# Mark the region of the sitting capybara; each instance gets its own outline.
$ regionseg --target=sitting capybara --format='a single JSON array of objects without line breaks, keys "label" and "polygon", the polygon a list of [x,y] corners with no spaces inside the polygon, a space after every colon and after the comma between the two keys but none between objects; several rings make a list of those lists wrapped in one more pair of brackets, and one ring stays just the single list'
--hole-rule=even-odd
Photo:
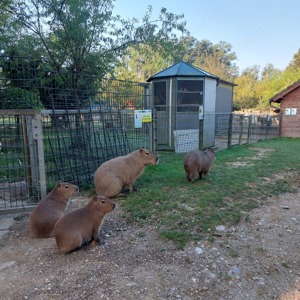
[{"label": "sitting capybara", "polygon": [[200,179],[202,179],[202,173],[203,175],[203,179],[205,179],[205,177],[208,173],[212,165],[213,161],[215,157],[215,154],[213,149],[208,149],[204,151],[200,150],[194,150],[190,151],[185,155],[184,160],[184,167],[187,179],[193,182],[197,176],[198,174]]},{"label": "sitting capybara", "polygon": [[143,171],[145,166],[149,165],[153,165],[158,163],[158,157],[153,153],[146,149],[142,148],[132,152],[127,155],[114,158],[105,162],[96,170],[94,180],[96,191],[99,194],[111,198],[119,195],[124,187],[129,187],[129,191],[133,192],[136,179],[141,175]]},{"label": "sitting capybara", "polygon": [[61,218],[56,224],[54,230],[54,234],[59,251],[64,253],[68,253],[78,248],[83,244],[88,242],[92,240],[94,243],[97,241],[100,229],[104,219],[105,215],[110,212],[115,208],[115,204],[109,199],[103,196],[95,195],[86,206],[75,210],[68,213]]},{"label": "sitting capybara", "polygon": [[79,188],[75,185],[65,182],[60,182],[40,201],[32,212],[29,219],[29,230],[31,238],[47,238],[53,236],[53,229],[56,222],[63,216],[68,200],[79,192]]}]

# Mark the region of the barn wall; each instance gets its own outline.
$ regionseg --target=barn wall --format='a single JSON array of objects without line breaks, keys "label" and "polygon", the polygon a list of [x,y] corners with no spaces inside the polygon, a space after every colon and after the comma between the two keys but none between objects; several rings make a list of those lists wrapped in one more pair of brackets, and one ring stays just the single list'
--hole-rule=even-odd
[{"label": "barn wall", "polygon": [[218,86],[217,85],[216,98],[216,113],[230,113],[232,112],[233,92],[233,86],[229,84],[221,82],[220,82]]},{"label": "barn wall", "polygon": [[[284,137],[300,137],[300,87],[285,96],[281,103],[282,118],[281,129],[281,136]],[[295,115],[286,115],[286,112],[285,114],[287,108],[296,108],[297,110],[297,114]]]}]

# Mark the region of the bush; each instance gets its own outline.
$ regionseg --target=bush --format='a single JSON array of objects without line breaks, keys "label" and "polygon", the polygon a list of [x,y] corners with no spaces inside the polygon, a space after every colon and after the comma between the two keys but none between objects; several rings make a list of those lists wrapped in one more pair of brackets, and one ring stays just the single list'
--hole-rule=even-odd
[{"label": "bush", "polygon": [[9,88],[1,89],[0,92],[0,109],[43,109],[43,105],[40,99],[38,92],[34,91],[28,91],[20,88],[12,87],[7,87]]}]

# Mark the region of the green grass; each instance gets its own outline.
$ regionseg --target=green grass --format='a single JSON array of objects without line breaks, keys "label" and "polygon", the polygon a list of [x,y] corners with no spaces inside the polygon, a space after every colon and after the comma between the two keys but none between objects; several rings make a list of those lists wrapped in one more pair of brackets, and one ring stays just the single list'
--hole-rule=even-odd
[{"label": "green grass", "polygon": [[[188,242],[196,241],[204,237],[212,241],[212,235],[217,225],[224,225],[228,227],[238,223],[243,217],[247,219],[247,213],[252,209],[259,206],[259,202],[264,201],[270,196],[287,192],[293,192],[293,188],[300,179],[300,139],[284,138],[270,140],[250,145],[239,146],[218,152],[211,171],[205,180],[198,180],[194,183],[188,182],[183,169],[183,160],[184,154],[161,153],[160,163],[155,166],[146,167],[145,171],[136,183],[137,192],[130,195],[123,200],[119,200],[124,209],[125,216],[129,222],[134,222],[142,226],[150,224],[155,225],[161,236],[176,243],[182,249]],[[266,150],[265,155],[258,158],[258,152],[252,148],[261,148]],[[234,166],[237,162],[245,164],[238,166]]]}]

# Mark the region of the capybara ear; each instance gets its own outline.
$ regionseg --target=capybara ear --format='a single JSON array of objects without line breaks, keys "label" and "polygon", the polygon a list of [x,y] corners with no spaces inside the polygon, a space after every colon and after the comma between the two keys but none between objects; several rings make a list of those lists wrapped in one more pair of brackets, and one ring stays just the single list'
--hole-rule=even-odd
[{"label": "capybara ear", "polygon": [[98,196],[98,194],[94,196],[93,199],[94,202],[97,202],[99,194]]},{"label": "capybara ear", "polygon": [[144,150],[144,147],[143,147],[139,149],[139,151],[141,154]]}]

